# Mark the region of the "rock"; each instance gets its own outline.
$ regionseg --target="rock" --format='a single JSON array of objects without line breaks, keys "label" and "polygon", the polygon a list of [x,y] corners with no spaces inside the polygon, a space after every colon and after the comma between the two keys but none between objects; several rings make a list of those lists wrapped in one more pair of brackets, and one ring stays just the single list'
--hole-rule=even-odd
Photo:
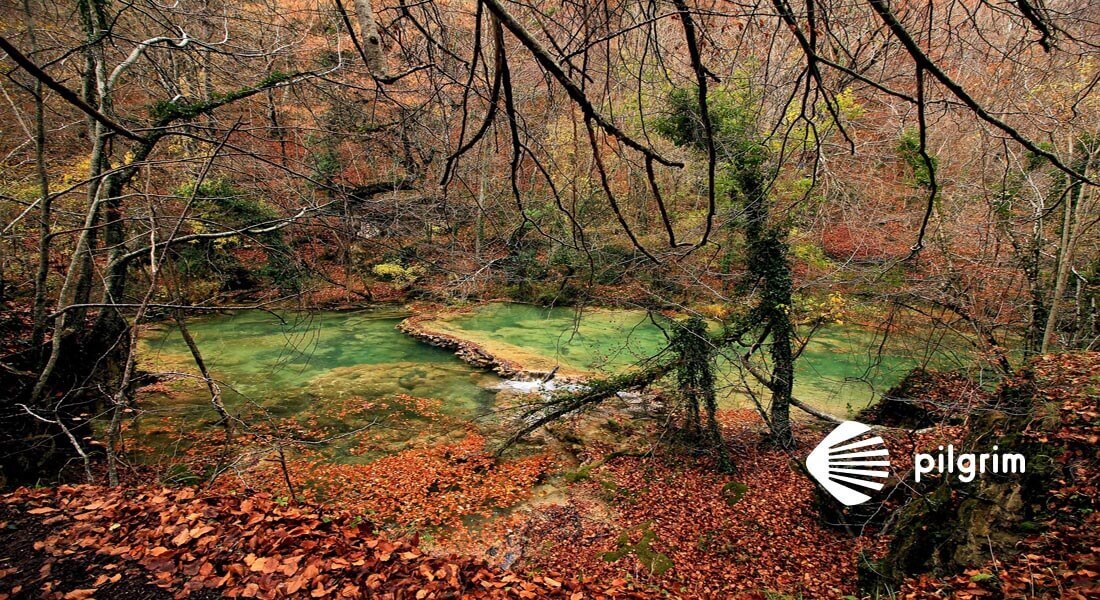
[{"label": "rock", "polygon": [[474,367],[492,370],[502,377],[507,378],[513,378],[526,375],[518,365],[508,360],[496,357],[486,351],[477,344],[442,333],[429,331],[422,326],[424,322],[431,319],[431,315],[417,315],[407,318],[398,324],[397,328],[404,333],[420,340],[433,346],[453,351],[458,358]]},{"label": "rock", "polygon": [[1065,449],[1047,441],[1056,438],[1052,429],[1057,425],[1040,417],[1047,405],[1026,370],[1001,388],[986,407],[973,418],[969,433],[957,452],[988,453],[993,446],[1027,457],[1026,474],[985,474],[966,484],[950,473],[927,481],[894,516],[894,524],[887,532],[893,536],[887,554],[879,561],[861,560],[860,590],[874,597],[895,590],[906,577],[924,573],[947,576],[988,563],[991,555],[1004,562],[1018,553],[1017,544],[1026,534],[1024,523],[1040,520],[1049,494],[1066,475],[1066,466],[1056,461]]}]

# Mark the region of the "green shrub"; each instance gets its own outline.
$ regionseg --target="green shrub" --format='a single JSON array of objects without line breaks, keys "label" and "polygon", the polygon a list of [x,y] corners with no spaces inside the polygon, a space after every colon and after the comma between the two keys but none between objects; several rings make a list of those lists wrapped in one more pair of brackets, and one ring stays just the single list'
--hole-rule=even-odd
[{"label": "green shrub", "polygon": [[396,283],[407,284],[414,282],[423,274],[423,270],[419,266],[414,266],[406,268],[399,264],[393,263],[380,263],[372,267],[371,272],[376,276],[383,280]]}]

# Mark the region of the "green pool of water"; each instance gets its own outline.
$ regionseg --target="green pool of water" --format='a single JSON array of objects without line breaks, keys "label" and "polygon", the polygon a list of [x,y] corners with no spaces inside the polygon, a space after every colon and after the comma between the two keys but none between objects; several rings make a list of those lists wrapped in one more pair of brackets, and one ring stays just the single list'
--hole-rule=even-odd
[{"label": "green pool of water", "polygon": [[[903,335],[893,334],[884,341],[880,334],[860,326],[833,324],[816,332],[796,363],[794,397],[838,416],[849,416],[867,406],[917,366],[944,368],[959,366],[949,352],[943,349],[929,350],[921,340]],[[725,387],[725,402],[739,406],[752,406],[749,396],[743,392],[745,383],[738,371],[730,367],[728,361],[719,360],[719,385]],[[766,403],[768,397],[754,381],[750,381],[757,397]]]},{"label": "green pool of water", "polygon": [[[226,407],[259,429],[275,423],[302,439],[326,441],[316,446],[332,460],[344,462],[366,461],[402,449],[412,440],[426,441],[462,437],[472,425],[484,433],[494,433],[497,376],[464,364],[451,353],[422,343],[394,329],[406,313],[393,309],[350,312],[282,313],[247,311],[195,319],[188,324],[214,377],[221,383]],[[643,311],[600,309],[541,308],[527,305],[494,303],[432,322],[428,326],[477,342],[499,356],[515,360],[527,368],[590,375],[622,371],[662,351],[668,344],[663,326]],[[918,340],[892,335],[884,345],[880,337],[862,327],[833,325],[817,333],[797,365],[795,396],[840,416],[862,408],[914,366],[922,364],[950,365],[951,356],[926,350]],[[134,437],[157,456],[174,451],[202,428],[212,432],[216,417],[188,350],[175,326],[161,325],[145,330],[140,347],[140,366],[147,371],[181,374],[167,384],[167,390],[147,391],[140,398],[142,411]],[[738,372],[720,359],[718,382],[724,407],[751,407]],[[371,442],[365,449],[355,432],[369,425]],[[428,404],[411,401],[407,397],[436,399]]]},{"label": "green pool of water", "polygon": [[561,374],[589,375],[600,372],[618,372],[653,356],[667,346],[667,336],[645,311],[634,310],[590,308],[582,311],[562,307],[548,308],[512,303],[489,303],[477,306],[468,312],[449,314],[428,323],[427,328],[476,342],[494,355],[517,362],[527,370],[548,371],[556,367]]},{"label": "green pool of water", "polygon": [[[492,303],[475,307],[470,311],[449,315],[425,324],[430,329],[451,334],[478,343],[495,355],[515,360],[528,369],[544,371],[557,367],[560,373],[587,375],[621,371],[663,350],[668,344],[665,330],[669,325],[639,310],[585,309],[582,313],[570,308],[545,308],[522,304]],[[881,336],[861,326],[831,324],[816,333],[796,365],[795,396],[839,415],[863,408],[915,366],[949,367],[963,364],[962,359],[951,356],[949,343],[932,350],[920,339],[899,335],[889,336],[884,343]],[[747,407],[752,403],[744,392],[745,383],[728,361],[719,360],[718,381],[724,406]]]},{"label": "green pool of water", "polygon": [[[214,378],[220,382],[229,411],[248,415],[248,422],[261,423],[274,418],[285,426],[302,425],[316,440],[336,436],[368,425],[394,448],[421,434],[446,435],[456,424],[476,420],[491,412],[495,395],[491,387],[500,380],[492,374],[469,367],[447,351],[429,346],[398,332],[394,327],[407,313],[391,310],[274,314],[262,311],[244,311],[192,320],[188,326]],[[153,394],[143,401],[145,431],[153,431],[144,438],[156,447],[172,442],[181,433],[170,428],[210,422],[216,418],[203,382],[187,377],[170,382],[171,394]],[[141,366],[147,371],[197,374],[192,357],[177,328],[163,325],[147,332],[140,341]],[[345,460],[367,459],[386,449],[355,457],[346,454],[353,438],[325,444],[333,458]],[[409,402],[395,399],[404,396],[439,400],[427,412]]]}]

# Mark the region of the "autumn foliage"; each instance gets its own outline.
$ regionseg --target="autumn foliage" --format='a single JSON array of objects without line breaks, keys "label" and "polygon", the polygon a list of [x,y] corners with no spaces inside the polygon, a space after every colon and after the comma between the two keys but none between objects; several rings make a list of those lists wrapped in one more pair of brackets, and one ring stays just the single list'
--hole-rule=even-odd
[{"label": "autumn foliage", "polygon": [[[409,449],[365,464],[333,465],[292,456],[289,467],[300,502],[287,499],[274,462],[258,463],[241,478],[225,477],[212,489],[193,488],[64,486],[44,489],[20,489],[0,497],[0,524],[10,545],[24,550],[15,562],[0,563],[0,597],[86,598],[90,597],[535,598],[768,598],[791,593],[806,598],[836,598],[857,594],[861,556],[882,557],[891,537],[874,526],[855,532],[837,526],[818,511],[813,483],[800,472],[796,456],[761,442],[762,423],[752,411],[720,411],[720,422],[736,466],[733,474],[716,473],[712,457],[679,455],[672,446],[639,455],[613,454],[609,443],[592,440],[580,450],[578,468],[568,468],[541,455],[494,463],[479,435]],[[1006,384],[1006,389],[1027,389],[1043,416],[1020,434],[1064,451],[1055,457],[1062,474],[1044,502],[1045,516],[1014,550],[954,575],[919,574],[902,581],[902,598],[1097,597],[1100,477],[1097,465],[1100,353],[1046,356]],[[962,440],[966,425],[938,426],[913,434],[900,429],[885,431],[896,477],[904,478],[914,450]],[[947,405],[958,405],[975,391],[960,385],[953,403],[948,379],[929,375],[920,381]],[[543,503],[529,500],[536,483],[553,472],[562,476],[561,495]],[[801,446],[811,447],[825,432],[803,423],[796,432]],[[880,507],[888,514],[899,507],[892,499]],[[525,502],[523,510],[498,511]]]},{"label": "autumn foliage", "polygon": [[1009,557],[991,556],[989,564],[972,568],[944,580],[928,575],[913,577],[904,585],[903,598],[951,597],[956,598],[990,598],[1057,597],[1076,600],[1100,597],[1100,477],[1100,426],[1100,352],[1042,356],[1006,386],[1024,390],[1035,396],[1031,400],[1041,419],[1031,423],[1020,433],[1024,439],[1050,447],[1059,472],[1042,503],[1041,519],[1027,524],[1032,533],[1023,536]]},{"label": "autumn foliage", "polygon": [[[501,462],[492,459],[482,435],[471,433],[458,442],[411,448],[364,464],[336,464],[322,458],[292,460],[289,465],[292,483],[310,501],[325,501],[381,521],[416,527],[454,526],[460,524],[463,518],[476,515],[491,516],[495,509],[508,507],[526,498],[534,484],[547,474],[551,462],[548,456],[542,455]],[[251,487],[268,490],[274,494],[286,494],[278,464],[270,463],[243,476]]]},{"label": "autumn foliage", "polygon": [[[269,494],[227,495],[200,494],[191,488],[111,489],[93,486],[65,486],[48,489],[22,489],[3,497],[4,515],[17,519],[24,529],[38,519],[45,536],[34,543],[33,549],[46,555],[37,573],[2,571],[0,597],[24,595],[72,599],[111,596],[137,581],[152,589],[170,590],[177,597],[213,592],[224,597],[379,598],[477,598],[596,597],[601,594],[547,575],[522,578],[495,570],[483,562],[459,557],[429,557],[416,548],[416,539],[395,542],[378,536],[371,525],[345,511],[328,511],[312,505],[288,506],[276,502]],[[88,586],[73,588],[62,584],[52,571],[64,563],[67,571],[75,561],[88,566]]]}]

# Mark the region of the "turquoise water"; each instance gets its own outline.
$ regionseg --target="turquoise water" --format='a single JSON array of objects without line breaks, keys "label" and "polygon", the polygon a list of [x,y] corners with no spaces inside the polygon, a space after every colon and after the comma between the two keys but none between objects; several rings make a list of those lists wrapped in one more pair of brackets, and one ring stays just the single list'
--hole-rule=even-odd
[{"label": "turquoise water", "polygon": [[[276,425],[302,439],[314,441],[331,459],[355,462],[398,451],[413,440],[428,441],[463,435],[472,427],[490,433],[495,424],[497,376],[466,365],[448,351],[426,345],[394,329],[407,313],[391,309],[349,312],[279,313],[248,311],[195,319],[188,324],[214,377],[220,382],[227,409],[258,429]],[[597,375],[625,370],[665,349],[668,341],[661,325],[643,311],[594,309],[580,313],[568,308],[547,309],[528,305],[493,303],[431,322],[427,326],[480,343],[493,353],[539,371],[559,367],[561,374]],[[923,348],[919,341],[893,335],[885,345],[875,333],[855,325],[832,325],[817,333],[797,364],[795,396],[840,416],[864,407],[914,366],[926,363],[947,364],[952,357]],[[212,431],[216,416],[190,354],[177,329],[166,325],[147,329],[141,340],[140,365],[145,371],[178,374],[162,389],[148,390],[140,395],[139,440],[156,453],[175,448],[199,430]],[[751,407],[739,372],[720,359],[718,384],[724,407]],[[351,433],[370,426],[372,442],[365,449]],[[433,399],[427,404],[409,398]]]},{"label": "turquoise water", "polygon": [[[581,313],[569,308],[546,308],[522,304],[492,303],[427,323],[428,328],[472,340],[497,355],[518,360],[523,366],[544,371],[557,367],[561,371],[595,374],[621,371],[667,348],[667,322],[639,310],[588,309]],[[873,331],[857,325],[829,325],[816,332],[796,366],[795,396],[839,415],[863,408],[915,366],[951,367],[963,363],[943,348],[930,349],[921,339],[894,334],[885,341]],[[719,360],[718,378],[724,405],[734,407],[752,406],[739,371],[731,368],[729,360]],[[746,373],[751,388],[759,392],[760,386]]]},{"label": "turquoise water", "polygon": [[[245,414],[248,422],[263,424],[266,419],[283,419],[282,426],[299,425],[315,437],[334,436],[369,425],[396,446],[422,434],[444,435],[457,424],[475,420],[492,410],[495,394],[490,388],[500,380],[495,375],[469,367],[447,351],[428,346],[395,330],[395,325],[408,314],[392,310],[274,314],[261,311],[245,311],[193,320],[188,326],[214,378],[220,382],[229,412]],[[153,394],[143,402],[146,430],[160,431],[167,442],[177,433],[166,429],[179,423],[201,424],[215,419],[204,384],[192,377],[171,381],[171,394]],[[198,374],[190,354],[176,327],[160,327],[144,334],[140,348],[141,366],[147,371]],[[401,396],[438,400],[427,412]],[[330,444],[335,454],[353,442]],[[173,421],[169,426],[156,419]]]},{"label": "turquoise water", "polygon": [[469,312],[450,315],[429,323],[427,328],[448,333],[476,342],[497,356],[517,361],[529,370],[549,370],[557,366],[559,370],[590,374],[594,372],[616,372],[652,357],[667,346],[666,332],[645,311],[617,309],[587,309],[581,312],[565,307],[547,308],[523,304],[503,303],[489,303],[475,307]]},{"label": "turquoise water", "polygon": [[[426,345],[399,332],[394,328],[407,314],[394,311],[338,312],[278,315],[261,311],[245,311],[193,321],[188,327],[215,376],[225,376],[239,393],[255,397],[310,391],[319,396],[362,394],[374,396],[393,393],[449,399],[448,406],[457,410],[478,408],[492,398],[479,384],[494,381],[494,377],[469,368],[447,351]],[[143,358],[191,365],[191,357],[177,330],[171,326],[145,336]],[[284,403],[276,400],[270,406],[278,409]]]}]

